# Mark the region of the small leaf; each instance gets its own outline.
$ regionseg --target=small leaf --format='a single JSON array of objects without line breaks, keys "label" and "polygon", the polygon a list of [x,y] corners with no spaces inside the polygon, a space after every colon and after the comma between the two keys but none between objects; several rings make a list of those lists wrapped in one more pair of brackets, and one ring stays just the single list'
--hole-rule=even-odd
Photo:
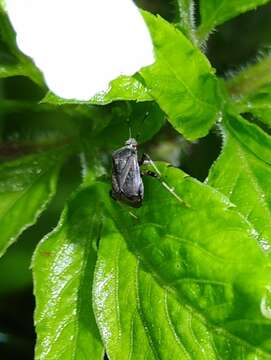
[{"label": "small leaf", "polygon": [[43,211],[55,192],[59,169],[62,162],[65,152],[58,151],[58,153],[54,152],[45,153],[29,156],[13,161],[2,163],[0,166],[0,226],[1,230],[0,241],[0,256],[3,255],[7,248],[15,241],[22,231],[34,223],[41,212]]},{"label": "small leaf", "polygon": [[258,6],[266,4],[270,0],[201,0],[200,4],[201,24],[198,30],[198,36],[203,39],[217,26],[234,17],[238,15],[247,11],[255,9]]},{"label": "small leaf", "polygon": [[228,116],[225,120],[225,125],[223,129],[225,138],[222,153],[211,169],[207,181],[208,184],[216,188],[230,198],[231,202],[235,204],[247,220],[251,222],[260,235],[259,239],[263,246],[268,248],[271,243],[271,226],[270,222],[271,206],[271,193],[270,188],[271,166],[271,137],[265,133],[255,125],[247,122],[240,116]]},{"label": "small leaf", "polygon": [[218,92],[218,83],[213,70],[206,57],[195,47],[190,42],[180,31],[160,17],[143,11],[144,17],[151,33],[156,54],[156,63],[141,70],[140,73],[143,77],[145,86],[149,89],[149,92],[159,105],[162,110],[166,113],[171,124],[188,139],[194,139],[205,136],[212,126],[219,117],[220,109],[220,100]]},{"label": "small leaf", "polygon": [[99,200],[96,195],[86,190],[81,190],[74,195],[63,214],[56,229],[42,240],[36,249],[33,261],[34,281],[34,291],[36,298],[35,322],[37,334],[36,359],[57,359],[76,360],[102,359],[103,353],[103,348],[93,314],[91,301],[92,281],[96,257],[97,242],[99,238],[101,219]]},{"label": "small leaf", "polygon": [[[267,359],[271,356],[270,339],[271,323],[268,313],[262,309],[266,288],[270,281],[270,271],[268,267],[268,259],[264,250],[258,242],[257,232],[223,195],[211,188],[194,180],[179,170],[163,165],[159,165],[163,180],[175,191],[177,198],[164,188],[157,179],[148,178],[144,179],[145,189],[145,200],[141,209],[125,210],[121,204],[112,202],[112,206],[105,204],[114,221],[117,230],[107,231],[102,236],[95,279],[94,297],[96,318],[110,359],[168,359],[169,352],[177,358],[202,358],[221,359],[232,359],[251,358],[256,355],[260,359]],[[142,353],[138,354],[139,343],[142,338]],[[128,246],[129,253],[122,242],[122,236]],[[188,206],[178,200],[179,196]]]}]

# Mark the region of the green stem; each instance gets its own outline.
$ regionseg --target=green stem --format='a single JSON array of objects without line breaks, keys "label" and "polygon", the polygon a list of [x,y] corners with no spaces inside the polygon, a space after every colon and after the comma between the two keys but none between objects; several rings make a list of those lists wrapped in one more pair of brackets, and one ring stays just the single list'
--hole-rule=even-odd
[{"label": "green stem", "polygon": [[192,0],[177,0],[178,12],[178,20],[182,31],[196,46],[198,42],[195,32],[194,11],[194,1]]},{"label": "green stem", "polygon": [[254,93],[259,89],[265,85],[271,82],[271,55],[269,55],[256,64],[249,66],[230,79],[226,82],[226,86],[229,92],[232,97],[245,97]]}]

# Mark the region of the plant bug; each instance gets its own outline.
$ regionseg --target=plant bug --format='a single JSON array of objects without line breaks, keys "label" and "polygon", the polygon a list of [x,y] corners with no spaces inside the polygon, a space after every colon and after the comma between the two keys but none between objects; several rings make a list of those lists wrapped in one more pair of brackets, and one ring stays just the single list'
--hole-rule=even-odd
[{"label": "plant bug", "polygon": [[143,154],[142,159],[138,161],[137,147],[138,145],[135,139],[130,137],[126,142],[125,146],[113,152],[112,157],[112,189],[110,194],[113,199],[122,201],[133,207],[137,208],[141,206],[144,198],[144,187],[140,171],[140,167],[143,163],[147,162],[151,164],[155,171],[156,172],[149,171],[145,174],[157,178],[160,182],[180,203],[184,204],[184,202],[168,184],[163,180],[160,172],[155,164],[147,154]]},{"label": "plant bug", "polygon": [[138,160],[137,149],[137,141],[133,138],[129,138],[126,142],[124,147],[120,148],[113,152],[112,157],[112,188],[111,195],[113,199],[122,201],[134,207],[141,207],[144,196],[144,187],[140,172],[140,164]]}]

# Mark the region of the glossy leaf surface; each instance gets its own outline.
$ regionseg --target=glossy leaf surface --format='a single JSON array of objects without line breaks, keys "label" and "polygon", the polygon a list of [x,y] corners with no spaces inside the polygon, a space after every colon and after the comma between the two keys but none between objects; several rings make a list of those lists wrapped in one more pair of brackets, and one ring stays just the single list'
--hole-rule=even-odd
[{"label": "glossy leaf surface", "polygon": [[34,291],[36,298],[35,322],[37,334],[36,359],[71,359],[84,360],[93,359],[98,360],[103,358],[103,348],[93,314],[91,302],[93,272],[96,259],[97,242],[99,238],[101,215],[97,199],[85,189],[76,193],[68,205],[56,229],[41,241],[36,250],[33,261],[34,281]]},{"label": "glossy leaf surface", "polygon": [[59,168],[63,160],[63,155],[62,151],[38,154],[31,156],[27,156],[14,161],[5,162],[0,165],[0,226],[1,230],[0,241],[0,255],[3,255],[6,250],[17,238],[22,231],[34,223],[39,215],[45,208],[47,204],[55,192],[58,176]]},{"label": "glossy leaf surface", "polygon": [[144,12],[144,16],[151,33],[154,45],[156,56],[156,63],[149,67],[144,68],[140,73],[143,77],[145,83],[151,95],[157,102],[163,111],[168,115],[168,119],[172,125],[188,139],[194,139],[206,135],[213,124],[219,118],[220,106],[220,99],[218,93],[218,85],[217,80],[214,75],[214,71],[206,58],[198,48],[194,47],[184,35],[172,25],[168,23],[160,17],[154,16],[148,13]]},{"label": "glossy leaf surface", "polygon": [[208,177],[208,183],[229,197],[232,202],[237,206],[239,211],[252,223],[259,233],[262,244],[268,248],[271,243],[271,226],[270,222],[271,202],[270,182],[269,181],[271,174],[271,137],[265,133],[255,125],[249,123],[240,117],[234,116],[229,116],[226,120],[224,129],[225,133],[225,137],[223,149],[221,155],[213,166]]},{"label": "glossy leaf surface", "polygon": [[267,256],[264,249],[258,242],[257,232],[251,226],[222,195],[213,189],[190,178],[180,171],[163,165],[160,169],[167,184],[175,189],[176,194],[188,205],[186,206],[166,190],[157,179],[145,179],[145,202],[141,209],[129,211],[119,204],[106,205],[115,222],[114,226],[106,227],[101,237],[95,280],[94,299],[96,318],[110,359],[167,359],[169,352],[179,358],[195,358],[195,354],[201,359],[242,359],[243,355],[249,358],[257,355],[261,359],[266,359],[271,355],[270,339],[271,321],[261,306],[265,300],[265,287],[270,281]]}]

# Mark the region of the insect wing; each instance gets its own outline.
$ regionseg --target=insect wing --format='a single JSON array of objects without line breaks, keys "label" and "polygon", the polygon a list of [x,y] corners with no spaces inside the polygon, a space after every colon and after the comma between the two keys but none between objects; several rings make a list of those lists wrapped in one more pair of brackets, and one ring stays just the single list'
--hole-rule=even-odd
[{"label": "insect wing", "polygon": [[113,153],[113,170],[112,183],[114,191],[121,192],[128,198],[135,197],[139,197],[141,200],[143,196],[143,185],[140,173],[140,168],[138,162],[137,154],[136,150],[127,147],[123,147]]}]

